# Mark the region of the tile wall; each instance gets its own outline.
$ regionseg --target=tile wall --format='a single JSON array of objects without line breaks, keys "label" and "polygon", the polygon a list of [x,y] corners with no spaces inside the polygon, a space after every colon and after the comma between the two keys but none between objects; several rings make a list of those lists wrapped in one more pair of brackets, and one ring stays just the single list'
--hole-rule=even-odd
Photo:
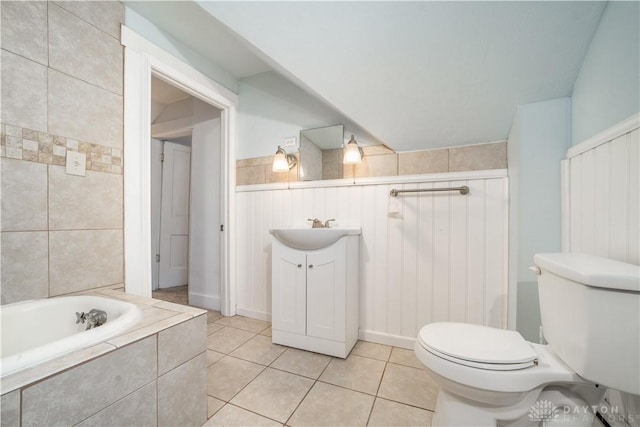
[{"label": "tile wall", "polygon": [[[28,299],[49,297],[123,282],[123,49],[119,42],[120,26],[124,19],[124,5],[117,1],[84,2],[64,1],[3,1],[1,9],[1,38],[2,110],[0,132],[1,222],[1,303],[5,304]],[[64,166],[68,150],[86,153],[86,177],[67,175]]]},{"label": "tile wall", "polygon": [[[364,155],[362,163],[358,165],[341,165],[342,150],[326,150],[336,154],[333,161],[325,162],[325,152],[323,152],[323,175],[328,179],[360,177],[375,177],[405,175],[411,175],[479,170],[503,169],[507,167],[507,151],[506,141],[405,153],[397,153],[383,145],[363,147]],[[246,185],[271,183],[293,181],[297,181],[297,171],[293,169],[289,174],[271,172],[272,156],[238,160],[236,164],[236,185]],[[329,173],[324,173],[324,169],[329,169]]]}]

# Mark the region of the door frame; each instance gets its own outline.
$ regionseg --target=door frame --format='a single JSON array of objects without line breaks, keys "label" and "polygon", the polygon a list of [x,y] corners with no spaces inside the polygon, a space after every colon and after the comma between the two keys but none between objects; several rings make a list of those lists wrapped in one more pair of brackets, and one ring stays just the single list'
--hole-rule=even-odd
[{"label": "door frame", "polygon": [[153,44],[123,25],[121,29],[121,42],[124,47],[124,221],[125,292],[151,298],[151,270],[152,254],[150,228],[150,153],[151,123],[150,113],[151,93],[151,77],[155,76],[221,110],[221,223],[225,226],[221,236],[221,290],[220,301],[222,314],[228,316],[234,315],[236,311],[235,258],[235,200],[233,196],[235,188],[235,156],[237,95],[175,57]]}]

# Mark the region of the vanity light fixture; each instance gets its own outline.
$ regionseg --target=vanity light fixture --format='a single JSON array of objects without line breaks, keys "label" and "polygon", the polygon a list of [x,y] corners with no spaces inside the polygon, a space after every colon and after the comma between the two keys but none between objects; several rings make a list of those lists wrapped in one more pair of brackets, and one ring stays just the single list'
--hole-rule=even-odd
[{"label": "vanity light fixture", "polygon": [[272,169],[273,172],[287,172],[297,164],[297,160],[295,156],[291,154],[287,154],[282,147],[281,148],[279,145],[274,157]]},{"label": "vanity light fixture", "polygon": [[359,164],[362,162],[362,158],[364,154],[362,148],[358,146],[357,142],[355,140],[354,135],[351,135],[351,139],[349,141],[346,145],[344,150],[344,154],[343,163],[346,164]]}]

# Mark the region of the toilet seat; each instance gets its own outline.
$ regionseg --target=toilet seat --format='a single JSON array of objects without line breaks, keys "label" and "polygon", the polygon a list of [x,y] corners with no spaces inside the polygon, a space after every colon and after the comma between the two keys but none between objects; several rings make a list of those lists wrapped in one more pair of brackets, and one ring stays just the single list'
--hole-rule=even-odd
[{"label": "toilet seat", "polygon": [[509,371],[528,368],[536,365],[537,355],[529,343],[517,332],[476,325],[451,322],[432,323],[422,328],[418,336],[418,341],[427,351],[452,362],[479,369],[503,371]]},{"label": "toilet seat", "polygon": [[430,352],[437,356],[455,363],[474,368],[487,370],[506,371],[510,371],[528,368],[535,365],[535,361],[520,363],[482,363],[454,357],[440,352],[423,343],[425,350]]},{"label": "toilet seat", "polygon": [[[548,346],[526,342],[517,332],[500,330],[484,326],[461,324],[454,324],[447,322],[430,324],[423,327],[418,335],[415,346],[415,354],[429,372],[454,387],[470,387],[474,389],[498,392],[527,392],[544,384],[585,382],[573,370],[568,367],[552,352]],[[496,338],[491,346],[487,345],[487,337]],[[515,344],[515,348],[509,348],[509,343]],[[516,368],[521,364],[530,366]],[[473,350],[467,352],[467,347]]]}]

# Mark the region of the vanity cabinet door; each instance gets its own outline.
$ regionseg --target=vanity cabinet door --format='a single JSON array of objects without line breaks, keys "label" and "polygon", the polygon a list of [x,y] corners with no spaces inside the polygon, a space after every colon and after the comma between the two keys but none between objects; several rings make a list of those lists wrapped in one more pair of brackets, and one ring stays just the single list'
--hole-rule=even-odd
[{"label": "vanity cabinet door", "polygon": [[346,252],[346,239],[341,239],[330,247],[307,254],[307,328],[306,332],[308,336],[338,341],[345,341],[345,316],[346,294],[345,290],[346,282],[345,270],[346,266],[345,256]]},{"label": "vanity cabinet door", "polygon": [[272,323],[273,329],[304,335],[306,330],[306,303],[307,299],[306,284],[306,257],[304,253],[286,247],[274,238],[272,249]]}]

